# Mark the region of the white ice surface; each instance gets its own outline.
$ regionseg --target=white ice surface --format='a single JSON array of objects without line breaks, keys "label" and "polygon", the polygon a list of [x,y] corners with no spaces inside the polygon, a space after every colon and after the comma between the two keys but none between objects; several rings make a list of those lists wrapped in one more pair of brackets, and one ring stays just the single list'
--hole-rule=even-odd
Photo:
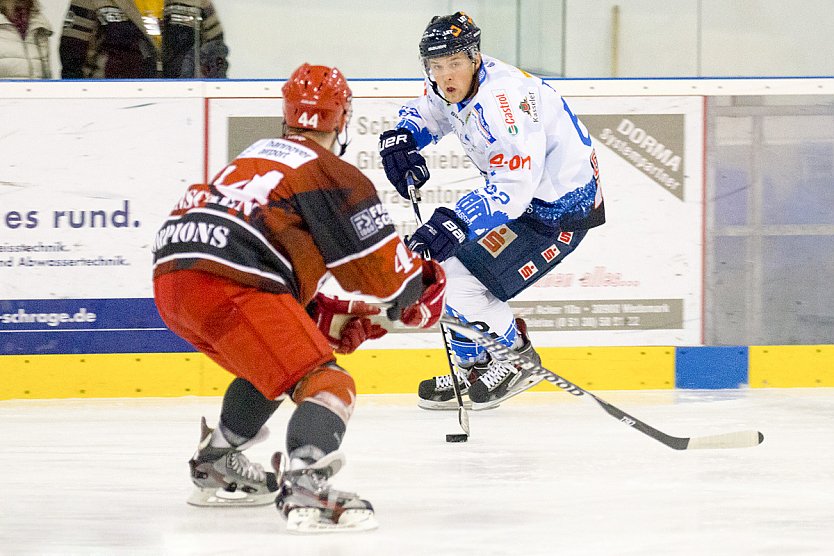
[{"label": "white ice surface", "polygon": [[[18,401],[0,401],[0,450],[3,473],[0,501],[0,554],[247,554],[356,556],[429,554],[434,555],[799,555],[834,554],[834,389],[600,392],[601,397],[670,435],[689,436],[758,428],[766,437],[762,446],[737,450],[674,451],[614,420],[588,398],[577,399],[563,393],[526,393],[495,410],[471,414],[472,436],[466,444],[446,444],[444,434],[458,432],[455,413],[420,411],[411,396],[360,396],[343,447],[349,463],[333,481],[336,487],[355,491],[373,502],[381,526],[377,531],[313,537],[288,535],[276,508],[210,509],[190,507],[184,502],[191,490],[187,462],[196,446],[201,414],[214,424],[219,414],[220,398]],[[248,451],[252,459],[266,463],[272,451],[283,449],[283,433],[293,405],[288,401],[271,420],[272,438]]]}]

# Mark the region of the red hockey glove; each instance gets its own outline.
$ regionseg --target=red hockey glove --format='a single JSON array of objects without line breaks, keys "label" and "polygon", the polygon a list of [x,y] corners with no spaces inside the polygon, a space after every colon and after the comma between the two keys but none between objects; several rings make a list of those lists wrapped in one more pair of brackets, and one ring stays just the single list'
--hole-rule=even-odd
[{"label": "red hockey glove", "polygon": [[336,353],[347,354],[354,352],[365,340],[381,338],[388,332],[378,324],[372,322],[369,317],[380,313],[380,309],[360,300],[341,300],[318,293],[314,299],[315,305],[312,315],[319,329],[325,336]]},{"label": "red hockey glove", "polygon": [[446,282],[445,273],[440,265],[432,260],[424,260],[422,272],[425,289],[420,298],[413,304],[404,309],[400,319],[405,325],[414,327],[429,328],[438,322],[443,313],[445,304]]}]

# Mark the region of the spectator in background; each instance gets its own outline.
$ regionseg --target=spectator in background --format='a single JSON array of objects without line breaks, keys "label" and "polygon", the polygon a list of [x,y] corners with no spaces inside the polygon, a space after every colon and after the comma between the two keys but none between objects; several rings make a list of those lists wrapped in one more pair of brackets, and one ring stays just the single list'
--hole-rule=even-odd
[{"label": "spectator in background", "polygon": [[222,27],[210,0],[72,0],[68,10],[60,43],[60,54],[63,79],[99,78],[226,78],[228,49],[223,41]]},{"label": "spectator in background", "polygon": [[46,79],[51,78],[49,54],[49,37],[52,33],[51,27],[42,13],[37,0],[0,0],[0,79]]}]

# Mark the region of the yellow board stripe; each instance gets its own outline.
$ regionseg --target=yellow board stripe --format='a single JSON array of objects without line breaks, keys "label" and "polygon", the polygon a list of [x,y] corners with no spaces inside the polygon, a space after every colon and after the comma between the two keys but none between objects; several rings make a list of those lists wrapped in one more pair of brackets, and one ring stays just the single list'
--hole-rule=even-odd
[{"label": "yellow board stripe", "polygon": [[232,377],[201,353],[171,353],[167,354],[110,354],[76,355],[8,356],[0,357],[5,379],[0,386],[0,399],[33,398],[163,397],[193,395],[222,395]]},{"label": "yellow board stripe", "polygon": [[[233,377],[200,353],[166,353],[162,354],[111,354],[75,355],[0,356],[0,366],[3,370],[3,380],[0,384],[0,399],[19,399],[137,397],[220,396]],[[543,364],[584,388],[591,390],[630,389],[668,389],[674,387],[674,347],[590,347],[586,348],[539,348]],[[338,357],[338,362],[352,373],[360,394],[387,393],[415,393],[421,380],[447,371],[446,353],[440,349],[424,350],[361,350],[351,355]],[[552,390],[553,386],[544,383],[537,386],[538,390]]]},{"label": "yellow board stripe", "polygon": [[834,345],[798,345],[794,346],[749,346],[749,386],[754,387],[778,388],[791,387],[834,387]]},{"label": "yellow board stripe", "polygon": [[[232,376],[201,354],[195,353],[147,354],[43,355],[0,356],[0,367],[3,371],[0,383],[0,399],[38,399],[61,398],[215,396],[222,395]],[[587,390],[672,389],[675,383],[675,347],[585,347],[581,348],[538,348],[544,365]],[[358,393],[415,393],[420,381],[446,371],[446,355],[442,349],[426,350],[362,350],[349,356],[340,356],[338,360],[355,377]],[[834,387],[834,345],[811,345],[807,346],[750,346],[749,351],[749,383],[751,387]],[[545,391],[554,389],[551,385],[542,382],[535,390]]]}]

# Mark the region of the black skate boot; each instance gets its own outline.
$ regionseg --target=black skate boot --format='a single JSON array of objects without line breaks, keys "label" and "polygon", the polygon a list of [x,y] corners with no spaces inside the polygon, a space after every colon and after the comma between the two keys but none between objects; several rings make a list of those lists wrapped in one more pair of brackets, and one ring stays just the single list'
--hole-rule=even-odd
[{"label": "black skate boot", "polygon": [[[475,370],[480,376],[478,380],[472,383],[468,391],[472,404],[472,409],[476,411],[493,408],[503,401],[521,393],[542,381],[543,377],[506,362],[499,361],[489,357],[485,363],[479,363],[475,365]],[[516,317],[515,321],[518,332],[524,343],[515,351],[530,358],[540,364],[541,360],[531,343],[527,334],[527,327],[525,321]]]},{"label": "black skate boot", "polygon": [[[345,465],[345,458],[340,452],[334,451],[305,466],[289,470],[286,456],[281,453],[275,453],[272,459],[272,465],[280,477],[281,489],[275,501],[278,509],[287,522],[287,531],[293,533],[322,533],[348,531],[361,531],[374,529],[378,526],[371,503],[360,498],[357,494],[333,489],[327,481]],[[299,460],[293,460],[294,464]]]},{"label": "black skate boot", "polygon": [[277,494],[278,484],[275,474],[271,472],[266,472],[260,464],[252,464],[241,451],[264,440],[268,435],[268,431],[264,426],[257,436],[240,446],[223,448],[209,446],[213,430],[207,426],[205,418],[201,419],[201,441],[195,454],[189,462],[192,480],[196,487],[188,501],[190,505],[211,507],[254,506],[268,505],[273,502]]},{"label": "black skate boot", "polygon": [[[435,410],[458,410],[458,404],[454,391],[451,375],[447,374],[421,381],[418,390],[418,406],[424,409]],[[472,407],[471,401],[466,396],[472,382],[478,379],[474,366],[464,367],[455,365],[456,373],[464,404],[467,409]]]}]

